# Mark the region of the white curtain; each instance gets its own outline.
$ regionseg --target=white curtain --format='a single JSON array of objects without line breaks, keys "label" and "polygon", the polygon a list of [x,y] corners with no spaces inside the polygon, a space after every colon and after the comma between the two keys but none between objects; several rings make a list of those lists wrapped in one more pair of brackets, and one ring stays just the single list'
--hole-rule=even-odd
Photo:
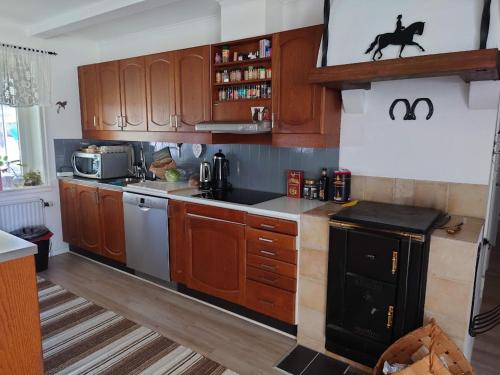
[{"label": "white curtain", "polygon": [[31,51],[8,46],[4,46],[0,45],[0,103],[14,107],[26,107],[38,105],[43,106],[51,105],[51,57],[48,53]]}]

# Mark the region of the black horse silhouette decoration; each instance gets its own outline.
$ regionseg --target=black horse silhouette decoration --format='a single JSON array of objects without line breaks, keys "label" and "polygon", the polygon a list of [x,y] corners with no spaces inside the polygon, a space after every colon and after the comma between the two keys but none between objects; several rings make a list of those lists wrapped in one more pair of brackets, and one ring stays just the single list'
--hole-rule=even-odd
[{"label": "black horse silhouette decoration", "polygon": [[[399,56],[401,59],[403,51],[407,45],[411,45],[419,47],[422,51],[426,51],[422,46],[413,40],[414,35],[422,35],[425,27],[425,22],[416,22],[405,28],[402,24],[402,15],[397,16],[397,23],[395,32],[382,34],[377,35],[374,41],[365,53],[368,54],[378,45],[378,46],[373,55],[373,60],[381,59],[383,55],[382,50],[390,45],[401,45]],[[377,54],[379,55],[377,59]]]}]

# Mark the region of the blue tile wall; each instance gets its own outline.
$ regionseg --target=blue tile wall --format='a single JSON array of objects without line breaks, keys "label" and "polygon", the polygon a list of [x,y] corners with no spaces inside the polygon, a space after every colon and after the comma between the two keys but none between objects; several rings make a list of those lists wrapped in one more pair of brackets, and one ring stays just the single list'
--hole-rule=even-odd
[{"label": "blue tile wall", "polygon": [[[305,177],[318,178],[323,167],[328,167],[330,175],[334,169],[338,168],[339,156],[338,148],[323,149],[301,148],[278,148],[267,145],[243,145],[239,144],[223,145],[208,145],[204,147],[204,152],[199,159],[195,158],[190,144],[183,144],[180,155],[175,145],[161,142],[154,142],[150,143],[144,142],[143,144],[147,165],[151,162],[153,152],[167,146],[171,146],[171,153],[179,168],[183,168],[198,174],[199,162],[205,159],[211,161],[213,155],[220,149],[230,161],[230,181],[235,187],[260,190],[281,193],[286,193],[286,174],[288,169],[294,169],[305,170]],[[86,145],[92,144],[103,145],[120,144],[119,142],[97,141],[74,139],[55,139],[54,143],[55,149],[56,170],[60,171],[62,166],[71,166],[71,156],[73,152]],[[137,156],[141,146],[141,142],[129,142],[133,145]]]}]

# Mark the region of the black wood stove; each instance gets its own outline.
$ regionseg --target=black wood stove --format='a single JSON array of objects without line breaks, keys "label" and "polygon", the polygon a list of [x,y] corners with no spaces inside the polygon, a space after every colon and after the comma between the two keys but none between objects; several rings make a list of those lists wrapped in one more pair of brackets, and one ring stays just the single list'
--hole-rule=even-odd
[{"label": "black wood stove", "polygon": [[358,205],[344,209],[330,217],[330,230],[326,330],[326,348],[330,351],[372,367],[386,348],[397,339],[412,330],[422,325],[423,319],[430,237],[432,227],[441,214],[439,210],[361,201]]}]

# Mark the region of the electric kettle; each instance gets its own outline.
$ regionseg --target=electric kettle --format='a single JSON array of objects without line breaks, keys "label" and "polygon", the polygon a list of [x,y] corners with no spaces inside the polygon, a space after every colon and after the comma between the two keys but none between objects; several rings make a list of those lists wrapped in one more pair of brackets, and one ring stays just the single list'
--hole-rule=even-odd
[{"label": "electric kettle", "polygon": [[206,161],[204,161],[200,163],[200,174],[199,172],[200,183],[199,188],[202,190],[210,190],[212,186],[212,179],[211,166],[210,162]]},{"label": "electric kettle", "polygon": [[229,161],[222,152],[222,150],[218,150],[220,151],[213,156],[213,173],[212,188],[215,190],[226,190],[232,188],[228,181],[229,171]]}]

